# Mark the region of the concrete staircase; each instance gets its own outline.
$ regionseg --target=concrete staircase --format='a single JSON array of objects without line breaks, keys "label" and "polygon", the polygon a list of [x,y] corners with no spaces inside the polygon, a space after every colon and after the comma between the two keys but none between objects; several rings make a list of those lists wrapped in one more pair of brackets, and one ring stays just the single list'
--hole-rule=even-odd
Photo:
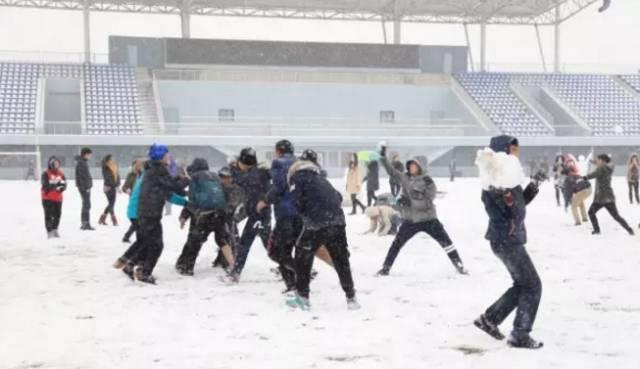
[{"label": "concrete staircase", "polygon": [[162,132],[160,119],[158,115],[158,109],[156,102],[153,85],[153,83],[146,68],[139,68],[137,74],[137,84],[138,102],[140,109],[141,118],[143,130],[145,135],[160,135]]}]

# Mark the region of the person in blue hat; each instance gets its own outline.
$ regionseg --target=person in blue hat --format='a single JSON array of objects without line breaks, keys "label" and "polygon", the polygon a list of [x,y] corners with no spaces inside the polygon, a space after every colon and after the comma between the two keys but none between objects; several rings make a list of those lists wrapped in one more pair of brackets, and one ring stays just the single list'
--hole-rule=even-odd
[{"label": "person in blue hat", "polygon": [[155,284],[155,279],[152,274],[156,264],[163,250],[163,232],[161,223],[165,202],[171,198],[174,193],[181,196],[186,196],[185,188],[189,182],[184,178],[174,178],[169,174],[168,166],[170,161],[169,150],[166,145],[154,144],[149,149],[149,159],[144,166],[144,175],[140,187],[140,193],[138,203],[138,216],[141,253],[146,256],[140,267],[136,267],[134,271],[134,279],[148,283]]},{"label": "person in blue hat", "polygon": [[491,244],[492,251],[504,264],[513,280],[513,285],[492,305],[479,317],[474,321],[474,325],[496,339],[502,340],[506,337],[499,331],[499,325],[516,309],[516,315],[513,328],[507,343],[513,347],[532,349],[542,348],[543,343],[533,339],[530,335],[537,313],[541,297],[542,284],[535,267],[525,247],[527,236],[525,224],[526,206],[537,196],[539,183],[535,181],[528,183],[518,157],[520,151],[518,139],[503,134],[491,139],[490,146],[478,152],[476,160],[482,185],[482,200],[489,219],[489,225],[485,237]]}]

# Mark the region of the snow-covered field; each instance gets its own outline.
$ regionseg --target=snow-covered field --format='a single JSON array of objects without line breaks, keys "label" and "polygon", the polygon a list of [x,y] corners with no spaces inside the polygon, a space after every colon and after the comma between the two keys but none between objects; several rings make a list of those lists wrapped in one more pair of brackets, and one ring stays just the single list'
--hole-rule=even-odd
[{"label": "snow-covered field", "polygon": [[[574,228],[570,215],[555,206],[551,184],[545,184],[540,197],[528,208],[529,249],[543,281],[543,300],[533,336],[545,341],[546,347],[537,353],[510,349],[477,330],[471,323],[510,283],[509,277],[483,238],[486,222],[477,180],[437,181],[441,189],[449,193],[437,202],[440,215],[472,275],[457,276],[439,245],[423,236],[409,242],[388,278],[374,278],[392,239],[359,235],[368,225],[362,216],[348,218],[354,276],[363,310],[348,311],[334,271],[317,262],[320,275],[312,284],[312,312],[291,311],[283,305],[282,285],[269,270],[273,266],[259,243],[255,244],[240,285],[231,287],[219,283],[218,272],[209,267],[215,253],[211,242],[203,248],[194,278],[178,276],[172,268],[187,235],[177,227],[177,215],[165,219],[165,249],[155,273],[158,286],[135,284],[110,265],[126,246],[119,242],[126,227],[100,227],[97,232],[79,232],[79,197],[72,184],[64,205],[60,240],[46,241],[36,182],[0,182],[3,197],[0,223],[0,368],[192,368],[367,368],[449,368],[537,368],[593,368],[640,369],[640,238],[629,236],[603,212],[601,216],[603,236],[591,237],[589,224]],[[640,221],[640,206],[628,206],[624,179],[615,180],[622,215],[635,225]],[[103,194],[93,191],[93,219],[106,203]],[[117,209],[124,224],[126,197],[118,198]],[[502,328],[506,333],[510,330],[511,317]]]}]

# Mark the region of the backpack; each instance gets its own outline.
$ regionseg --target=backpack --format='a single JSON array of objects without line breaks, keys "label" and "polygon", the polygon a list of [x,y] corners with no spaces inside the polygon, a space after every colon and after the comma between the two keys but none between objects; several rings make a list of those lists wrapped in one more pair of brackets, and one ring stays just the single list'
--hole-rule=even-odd
[{"label": "backpack", "polygon": [[189,188],[189,199],[196,209],[205,210],[225,209],[226,205],[226,201],[224,189],[220,179],[208,172],[207,174],[199,175],[193,177]]}]

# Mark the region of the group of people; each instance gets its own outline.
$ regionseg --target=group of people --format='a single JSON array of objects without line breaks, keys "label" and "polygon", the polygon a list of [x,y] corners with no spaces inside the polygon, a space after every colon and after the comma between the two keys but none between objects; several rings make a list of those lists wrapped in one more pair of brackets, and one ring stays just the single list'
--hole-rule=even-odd
[{"label": "group of people", "polygon": [[[620,214],[617,207],[615,194],[611,182],[615,169],[609,154],[599,154],[594,161],[595,168],[588,173],[584,164],[593,161],[589,158],[578,160],[571,154],[558,155],[553,167],[557,206],[563,205],[565,209],[571,208],[571,212],[576,226],[580,226],[585,222],[590,222],[593,228],[592,234],[596,235],[601,233],[597,213],[602,209],[606,209],[612,217],[631,235],[635,234],[634,230]],[[632,154],[627,165],[627,179],[629,191],[629,200],[632,205],[634,201],[640,203],[638,195],[638,184],[640,177],[640,161],[637,154]],[[594,199],[587,212],[586,202],[593,193]],[[590,180],[596,180],[595,191],[591,185]]]},{"label": "group of people", "polygon": [[[179,220],[182,229],[189,223],[186,242],[175,266],[177,273],[192,277],[199,251],[212,233],[219,251],[212,265],[226,270],[222,280],[226,283],[238,283],[253,243],[258,237],[270,258],[277,265],[288,295],[287,305],[305,310],[310,309],[309,292],[314,259],[318,257],[336,270],[349,309],[359,309],[351,268],[342,195],[327,179],[315,152],[309,149],[296,156],[293,144],[286,139],[275,144],[275,157],[269,167],[259,163],[254,148],[244,148],[234,162],[214,173],[205,159],[197,158],[183,171],[172,175],[169,170],[171,159],[168,146],[155,144],[149,148],[148,157],[135,160],[122,188],[129,196],[127,215],[131,224],[122,241],[129,242],[135,233],[135,240],[113,265],[133,280],[155,285],[154,269],[164,249],[162,220],[165,203],[169,202],[183,207]],[[526,250],[526,206],[534,199],[545,176],[534,176],[528,184],[519,160],[519,144],[516,138],[504,135],[492,138],[489,147],[479,151],[476,160],[482,186],[482,201],[490,221],[485,237],[490,242],[493,252],[504,264],[513,279],[513,285],[473,323],[498,341],[506,338],[498,328],[512,311],[517,310],[514,326],[508,340],[510,346],[534,349],[543,345],[530,336],[541,296],[542,283]],[[345,189],[352,203],[352,215],[360,207],[370,220],[369,234],[395,235],[377,276],[387,276],[404,245],[418,233],[425,232],[440,244],[457,272],[468,273],[454,244],[438,217],[434,202],[437,192],[435,182],[424,170],[419,160],[398,161],[397,154],[388,159],[386,143],[378,149],[379,159],[368,163],[366,177],[360,176],[358,158],[354,155],[349,167]],[[585,177],[568,155],[558,170],[564,177],[562,190],[571,205],[576,224],[590,220],[596,234],[600,231],[595,214],[604,207],[633,235],[633,231],[617,212],[611,184],[612,167],[610,157],[604,154],[597,157],[595,170]],[[63,193],[68,185],[57,158],[51,157],[42,178],[42,195],[47,233],[57,238]],[[82,198],[82,230],[90,230],[89,213],[92,182],[87,163],[91,158],[91,150],[84,148],[77,159],[76,184]],[[113,209],[120,184],[117,164],[109,154],[102,161],[105,194],[108,202],[99,222],[105,225],[109,216],[114,226],[118,223]],[[389,174],[391,194],[376,195],[379,185],[378,164]],[[357,196],[364,181],[373,183],[367,190],[368,207],[359,202]],[[584,203],[592,192],[590,179],[596,179],[595,200],[587,215]],[[640,167],[637,156],[629,164],[630,179],[637,178]],[[245,220],[242,232],[237,226]],[[276,219],[272,229],[272,214]]]}]

